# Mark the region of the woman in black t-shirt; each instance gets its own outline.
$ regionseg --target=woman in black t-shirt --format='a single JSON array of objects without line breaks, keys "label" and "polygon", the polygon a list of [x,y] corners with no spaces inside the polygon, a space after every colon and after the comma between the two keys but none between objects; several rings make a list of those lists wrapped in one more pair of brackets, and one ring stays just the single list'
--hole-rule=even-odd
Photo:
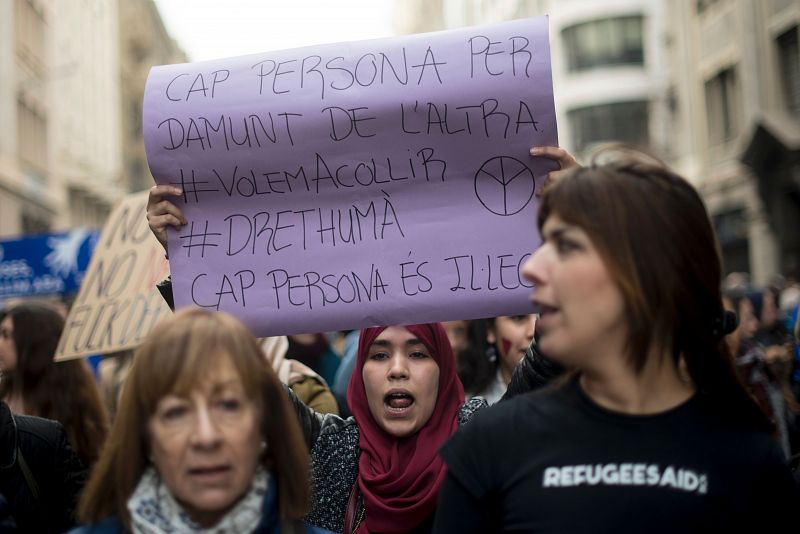
[{"label": "woman in black t-shirt", "polygon": [[[797,490],[770,425],[738,381],[722,334],[730,328],[730,318],[723,310],[720,292],[721,268],[715,237],[701,198],[691,185],[655,160],[629,150],[619,150],[609,162],[573,170],[547,189],[542,200],[538,223],[544,241],[522,270],[535,287],[532,299],[540,314],[538,348],[554,361],[574,370],[560,386],[517,397],[481,413],[441,450],[449,471],[441,489],[435,532],[668,532],[761,530],[786,525],[798,503]],[[539,154],[559,159],[567,157],[561,149],[546,149]]]}]

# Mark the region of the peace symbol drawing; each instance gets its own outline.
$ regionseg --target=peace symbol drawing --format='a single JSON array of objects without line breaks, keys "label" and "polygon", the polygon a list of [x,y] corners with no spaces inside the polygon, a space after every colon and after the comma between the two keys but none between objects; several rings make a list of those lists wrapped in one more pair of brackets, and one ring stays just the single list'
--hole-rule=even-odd
[{"label": "peace symbol drawing", "polygon": [[533,197],[535,186],[535,181],[533,173],[522,161],[510,156],[496,156],[484,162],[475,175],[474,186],[477,198],[488,211],[501,216],[509,216],[517,214],[527,206]]}]

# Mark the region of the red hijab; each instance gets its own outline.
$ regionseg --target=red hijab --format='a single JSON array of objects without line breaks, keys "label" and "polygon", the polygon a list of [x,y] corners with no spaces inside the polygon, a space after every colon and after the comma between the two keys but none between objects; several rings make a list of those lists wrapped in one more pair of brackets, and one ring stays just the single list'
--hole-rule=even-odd
[{"label": "red hijab", "polygon": [[385,327],[361,329],[356,366],[348,386],[347,400],[360,430],[359,446],[361,450],[357,483],[363,498],[366,511],[365,517],[357,529],[358,534],[374,532],[387,533],[407,532],[417,527],[434,512],[439,489],[447,471],[437,451],[458,428],[457,414],[464,401],[463,387],[457,375],[455,357],[445,332],[440,323],[403,326],[417,336],[430,351],[439,368],[439,385],[437,401],[431,418],[416,434],[403,438],[391,436],[378,426],[369,409],[362,371],[370,346]]}]

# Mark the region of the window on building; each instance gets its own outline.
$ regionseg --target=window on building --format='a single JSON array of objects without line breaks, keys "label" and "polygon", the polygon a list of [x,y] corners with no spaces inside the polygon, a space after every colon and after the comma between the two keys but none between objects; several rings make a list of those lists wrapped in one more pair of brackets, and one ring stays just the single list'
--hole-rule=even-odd
[{"label": "window on building", "polygon": [[782,86],[784,99],[787,109],[792,113],[796,115],[800,115],[800,49],[798,45],[798,25],[794,27],[777,37],[778,59]]},{"label": "window on building", "polygon": [[648,126],[648,104],[645,100],[644,101],[620,102],[575,109],[568,112],[568,116],[573,136],[573,145],[576,151],[580,151],[595,143],[613,141],[619,141],[645,145],[649,143]]},{"label": "window on building", "polygon": [[39,1],[31,0],[16,0],[15,8],[16,39],[18,52],[41,69],[44,65],[46,55],[45,46],[45,20],[43,7]]},{"label": "window on building", "polygon": [[623,17],[591,21],[565,28],[562,33],[569,71],[577,71],[600,67],[622,65],[642,65],[644,56],[643,51],[643,16],[627,16]]},{"label": "window on building", "polygon": [[30,167],[42,173],[47,170],[47,121],[43,112],[30,99],[20,96],[17,103],[18,152],[20,159]]},{"label": "window on building", "polygon": [[731,139],[737,134],[738,128],[737,114],[738,108],[738,89],[735,68],[728,68],[719,72],[705,83],[705,98],[709,140],[712,145],[721,143]]}]

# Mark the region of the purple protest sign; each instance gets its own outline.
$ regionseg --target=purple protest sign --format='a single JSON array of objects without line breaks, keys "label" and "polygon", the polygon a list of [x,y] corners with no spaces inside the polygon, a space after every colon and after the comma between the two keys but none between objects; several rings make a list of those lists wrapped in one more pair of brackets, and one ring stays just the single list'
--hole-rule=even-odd
[{"label": "purple protest sign", "polygon": [[537,205],[535,193],[553,164],[528,156],[529,147],[557,144],[546,17],[479,27],[387,39],[326,45],[205,62],[154,67],[147,81],[144,109],[145,144],[152,174],[160,184],[171,183],[184,188],[180,206],[190,223],[169,235],[170,264],[177,307],[193,305],[228,311],[242,318],[258,336],[530,313],[530,284],[519,276],[519,268],[540,242],[535,223]]}]

